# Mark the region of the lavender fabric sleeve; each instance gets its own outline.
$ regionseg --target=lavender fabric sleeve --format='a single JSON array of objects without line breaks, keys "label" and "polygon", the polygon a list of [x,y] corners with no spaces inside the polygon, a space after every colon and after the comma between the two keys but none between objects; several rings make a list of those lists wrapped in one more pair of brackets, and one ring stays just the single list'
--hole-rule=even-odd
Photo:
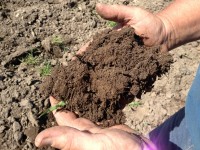
[{"label": "lavender fabric sleeve", "polygon": [[185,107],[181,109],[162,124],[150,132],[148,136],[151,141],[157,146],[159,150],[200,150],[200,65],[197,72],[197,73],[189,92],[187,98]]},{"label": "lavender fabric sleeve", "polygon": [[196,76],[194,80],[191,88],[188,94],[186,104],[185,110],[186,122],[188,127],[189,133],[191,136],[192,143],[194,144],[194,149],[192,150],[200,150],[200,65],[199,67]]}]

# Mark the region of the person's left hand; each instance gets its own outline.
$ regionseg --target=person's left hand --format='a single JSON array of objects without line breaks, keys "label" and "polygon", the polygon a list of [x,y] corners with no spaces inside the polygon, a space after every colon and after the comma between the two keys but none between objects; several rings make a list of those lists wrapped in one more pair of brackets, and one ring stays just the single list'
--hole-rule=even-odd
[{"label": "person's left hand", "polygon": [[[142,145],[141,140],[136,135],[132,134],[133,130],[127,126],[123,125],[114,126],[109,128],[103,129],[97,126],[89,120],[82,118],[76,118],[75,114],[71,112],[63,111],[53,112],[53,113],[59,126],[56,126],[45,130],[38,134],[35,140],[35,144],[37,147],[50,146],[63,150],[119,150],[123,149],[128,150],[142,150]],[[57,105],[58,101],[52,97],[50,97],[50,101],[52,106]],[[152,143],[146,139],[143,140],[151,145]]]}]

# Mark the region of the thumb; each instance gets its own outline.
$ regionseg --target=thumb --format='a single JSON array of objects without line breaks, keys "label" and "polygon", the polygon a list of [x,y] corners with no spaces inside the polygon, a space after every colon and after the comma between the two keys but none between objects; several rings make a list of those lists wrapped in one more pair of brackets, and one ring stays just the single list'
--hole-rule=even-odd
[{"label": "thumb", "polygon": [[38,147],[50,146],[59,149],[66,150],[70,150],[79,149],[86,150],[95,149],[96,146],[100,146],[98,140],[94,140],[97,139],[92,136],[94,135],[89,132],[82,132],[76,129],[65,126],[57,126],[45,130],[38,134],[35,140],[35,145]]},{"label": "thumb", "polygon": [[116,22],[121,23],[125,23],[129,21],[131,18],[132,20],[133,12],[134,14],[134,10],[133,8],[135,7],[131,7],[120,5],[111,5],[101,4],[97,4],[96,6],[96,10],[99,15],[103,18],[107,20],[115,21]]}]

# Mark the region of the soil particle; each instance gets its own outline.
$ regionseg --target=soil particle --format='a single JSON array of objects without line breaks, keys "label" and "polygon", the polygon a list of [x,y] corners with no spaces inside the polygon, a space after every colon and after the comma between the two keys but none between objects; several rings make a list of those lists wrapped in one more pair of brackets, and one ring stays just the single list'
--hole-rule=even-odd
[{"label": "soil particle", "polygon": [[5,126],[0,126],[0,133],[3,133],[6,128]]},{"label": "soil particle", "polygon": [[31,126],[31,127],[25,130],[25,135],[29,138],[31,142],[34,142],[36,135],[37,137],[38,132],[39,132],[37,127]]},{"label": "soil particle", "polygon": [[20,122],[14,121],[13,126],[13,132],[16,132],[21,130],[21,125],[18,123]]},{"label": "soil particle", "polygon": [[93,41],[87,49],[86,53],[82,56],[77,56],[77,60],[69,62],[67,68],[61,65],[56,67],[55,68],[51,76],[46,79],[41,88],[41,92],[47,96],[51,95],[60,100],[67,101],[67,109],[76,112],[80,117],[84,117],[89,119],[104,126],[110,126],[116,124],[124,123],[124,116],[121,110],[123,109],[125,105],[133,100],[135,96],[137,97],[151,88],[157,76],[169,70],[170,64],[172,61],[172,57],[167,53],[161,54],[158,47],[149,48],[144,46],[141,39],[135,34],[133,28],[127,27],[119,31],[111,30],[107,30],[94,36]]},{"label": "soil particle", "polygon": [[38,123],[35,116],[34,115],[30,110],[27,115],[29,120],[33,127],[34,126],[38,126]]}]

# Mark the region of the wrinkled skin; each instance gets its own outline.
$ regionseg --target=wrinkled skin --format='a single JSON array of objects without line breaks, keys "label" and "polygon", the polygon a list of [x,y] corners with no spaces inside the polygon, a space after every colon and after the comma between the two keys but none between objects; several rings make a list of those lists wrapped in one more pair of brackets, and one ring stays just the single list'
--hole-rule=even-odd
[{"label": "wrinkled skin", "polygon": [[124,26],[130,26],[134,28],[136,33],[137,34],[143,38],[145,45],[150,46],[158,45],[160,44],[164,44],[166,41],[166,31],[165,26],[163,22],[160,17],[156,15],[138,7],[132,7],[116,5],[110,5],[112,6],[106,5],[98,4],[96,8],[99,15],[103,18],[109,20],[114,21],[118,23],[118,26],[115,28],[120,28]]},{"label": "wrinkled skin", "polygon": [[[127,126],[123,125],[114,126],[109,128],[102,129],[90,121],[86,119],[82,118],[77,118],[75,114],[71,112],[65,111],[57,111],[59,112],[54,111],[53,113],[56,120],[59,125],[45,130],[38,134],[35,140],[35,144],[37,147],[50,146],[63,150],[117,150],[121,149],[130,150],[142,150],[141,141],[138,137],[133,134],[133,130]],[[55,106],[58,102],[58,101],[52,97],[50,97],[51,106]],[[143,137],[142,138],[153,147],[153,145],[151,142]]]},{"label": "wrinkled skin", "polygon": [[[134,28],[135,29],[135,33],[143,38],[143,41],[146,46],[152,46],[161,45],[161,51],[165,52],[169,50],[167,46],[168,44],[169,46],[168,39],[168,32],[162,16],[154,14],[148,11],[138,7],[132,7],[120,5],[113,5],[97,4],[96,9],[97,13],[103,18],[107,20],[114,21],[118,23],[116,27],[113,28],[115,29],[119,29],[125,26],[130,26]],[[78,54],[80,54],[85,51],[89,43],[88,43],[82,47],[78,52]]]}]

